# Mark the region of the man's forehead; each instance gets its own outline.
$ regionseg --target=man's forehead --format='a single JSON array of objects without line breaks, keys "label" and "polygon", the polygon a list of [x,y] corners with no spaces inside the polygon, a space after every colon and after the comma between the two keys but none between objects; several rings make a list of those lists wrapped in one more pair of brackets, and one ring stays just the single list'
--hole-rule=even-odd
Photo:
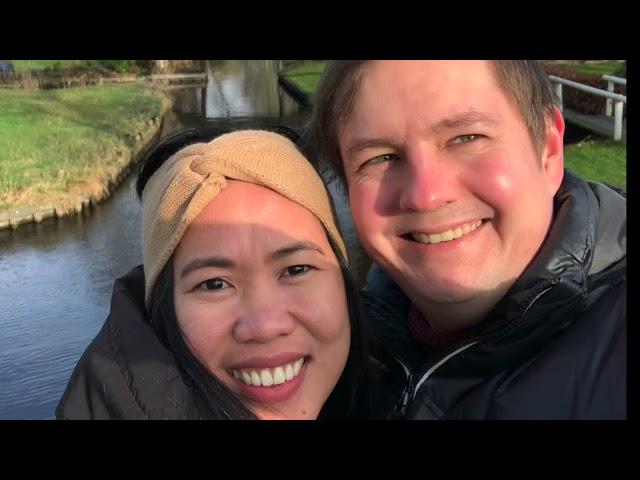
[{"label": "man's forehead", "polygon": [[[422,62],[374,61],[365,72],[363,79],[348,116],[340,122],[338,132],[341,137],[347,126],[393,123],[392,115],[408,116],[412,113],[418,113],[413,119],[424,123],[423,128],[430,128],[434,123],[442,121],[448,124],[480,122],[495,123],[501,115],[498,107],[501,102],[496,103],[497,97],[505,97],[505,93],[500,87],[487,63],[482,61],[464,61],[462,70],[457,72],[455,82],[445,75],[431,75],[427,69],[427,74],[411,75],[416,71],[426,69],[426,63],[441,65],[437,69],[455,68],[456,63],[443,61],[439,62]],[[472,76],[464,75],[465,69],[484,70],[485,74]],[[394,68],[395,64],[409,66],[406,70]],[[387,71],[381,76],[375,69],[376,64],[378,69]]]}]

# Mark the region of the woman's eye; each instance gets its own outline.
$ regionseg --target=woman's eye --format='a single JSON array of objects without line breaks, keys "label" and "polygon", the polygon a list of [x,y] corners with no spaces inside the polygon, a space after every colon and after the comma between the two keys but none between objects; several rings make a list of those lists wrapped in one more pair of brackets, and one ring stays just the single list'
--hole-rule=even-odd
[{"label": "woman's eye", "polygon": [[302,274],[307,272],[312,268],[308,265],[296,265],[294,266],[288,267],[285,271],[285,276],[294,276]]},{"label": "woman's eye", "polygon": [[221,290],[227,288],[231,286],[228,282],[219,278],[215,278],[203,282],[198,285],[196,289],[203,290]]},{"label": "woman's eye", "polygon": [[478,139],[479,138],[483,136],[479,134],[467,134],[465,135],[460,135],[455,137],[452,141],[452,143],[457,144],[461,144],[471,142]]}]

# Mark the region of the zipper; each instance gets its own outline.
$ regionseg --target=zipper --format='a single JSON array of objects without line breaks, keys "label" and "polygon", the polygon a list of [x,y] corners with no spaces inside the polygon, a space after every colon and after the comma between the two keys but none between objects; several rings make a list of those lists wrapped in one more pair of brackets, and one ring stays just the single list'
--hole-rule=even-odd
[{"label": "zipper", "polygon": [[422,376],[418,382],[414,390],[414,396],[417,391],[424,382],[440,367],[449,360],[458,354],[477,344],[481,340],[476,340],[461,347],[446,355],[430,367]]},{"label": "zipper", "polygon": [[404,362],[389,349],[383,346],[385,353],[401,366],[405,374],[405,378],[404,387],[399,399],[395,404],[389,418],[392,419],[401,419],[406,414],[409,405],[413,397],[413,393],[415,388],[415,375],[411,373],[409,368]]},{"label": "zipper", "polygon": [[[413,381],[417,376],[410,373],[404,364],[394,356],[399,363],[403,366],[408,377],[408,381],[400,400],[394,409],[394,413],[403,418],[421,386],[432,376],[434,372],[452,358],[482,341],[498,337],[513,322],[509,322],[509,324],[495,331],[483,335],[464,345],[458,347],[454,347],[449,353],[445,353],[441,358],[434,362],[420,378],[414,387]],[[532,306],[537,301],[546,293],[554,287],[556,282],[554,280],[554,284],[534,293],[520,317],[519,321],[522,321]]]},{"label": "zipper", "polygon": [[406,415],[409,406],[412,400],[415,391],[414,382],[415,377],[413,374],[409,374],[407,383],[401,396],[399,401],[394,408],[393,418],[397,418],[402,419]]}]

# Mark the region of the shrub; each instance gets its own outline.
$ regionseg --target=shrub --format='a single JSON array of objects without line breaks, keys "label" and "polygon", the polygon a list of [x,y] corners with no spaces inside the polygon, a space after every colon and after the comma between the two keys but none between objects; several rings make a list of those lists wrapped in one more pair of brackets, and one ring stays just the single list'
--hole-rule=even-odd
[{"label": "shrub", "polygon": [[135,64],[133,60],[104,60],[100,62],[103,66],[119,73],[123,73],[130,72],[132,68]]}]

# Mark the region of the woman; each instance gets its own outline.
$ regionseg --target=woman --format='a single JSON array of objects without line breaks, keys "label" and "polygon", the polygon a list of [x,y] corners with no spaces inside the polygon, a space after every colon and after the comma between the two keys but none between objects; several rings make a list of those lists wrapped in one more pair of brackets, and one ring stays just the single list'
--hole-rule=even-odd
[{"label": "woman", "polygon": [[142,201],[143,265],[115,283],[110,316],[77,365],[55,413],[57,418],[118,419],[281,419],[346,418],[365,415],[360,402],[366,355],[356,289],[348,273],[346,248],[338,230],[330,198],[319,176],[289,138],[273,132],[246,130],[216,136],[200,131],[175,136],[154,149],[144,161],[136,186]]}]

